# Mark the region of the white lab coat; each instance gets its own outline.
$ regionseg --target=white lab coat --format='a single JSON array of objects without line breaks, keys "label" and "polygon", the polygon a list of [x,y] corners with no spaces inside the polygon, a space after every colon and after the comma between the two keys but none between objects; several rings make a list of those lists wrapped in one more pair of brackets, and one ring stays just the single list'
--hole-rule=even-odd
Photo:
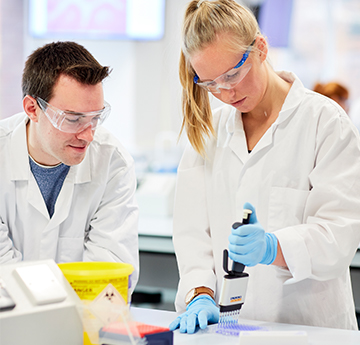
[{"label": "white lab coat", "polygon": [[174,214],[174,230],[173,239],[180,272],[180,279],[176,305],[178,312],[185,309],[184,297],[192,287],[205,286],[212,288],[218,301],[224,272],[222,266],[223,249],[228,248],[228,238],[233,223],[242,219],[243,204],[247,201],[255,206],[258,218],[265,230],[276,235],[281,246],[289,270],[271,265],[258,265],[244,269],[249,273],[249,283],[241,316],[245,318],[277,322],[350,329],[357,329],[349,272],[349,266],[360,241],[360,158],[359,135],[344,111],[332,100],[306,89],[292,73],[280,72],[280,76],[294,83],[277,118],[249,155],[240,113],[233,107],[225,106],[213,112],[217,138],[209,139],[206,146],[207,158],[203,159],[191,147],[187,148],[179,165]]},{"label": "white lab coat", "polygon": [[54,259],[58,263],[80,261],[100,261],[123,262],[132,264],[135,270],[131,276],[132,291],[138,279],[139,266],[138,257],[138,208],[134,198],[136,183],[133,160],[117,140],[104,128],[97,129],[93,141],[88,148],[85,158],[79,165],[71,167],[56,201],[54,214],[50,220],[45,203],[35,179],[30,170],[26,138],[26,123],[28,119],[25,113],[21,113],[1,121],[0,123],[0,263],[10,263],[22,260]]}]

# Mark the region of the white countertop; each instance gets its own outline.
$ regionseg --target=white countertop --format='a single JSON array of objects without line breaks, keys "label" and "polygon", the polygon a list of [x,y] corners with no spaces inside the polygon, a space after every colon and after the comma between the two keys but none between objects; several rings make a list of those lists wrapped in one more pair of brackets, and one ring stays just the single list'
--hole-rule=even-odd
[{"label": "white countertop", "polygon": [[[265,327],[270,331],[303,331],[307,332],[309,345],[360,345],[360,331],[353,331],[296,325],[272,323],[250,320],[241,320],[241,324],[253,325]],[[210,325],[207,329],[198,331],[194,334],[182,334],[178,330],[174,331],[174,345],[182,344],[193,345],[216,345],[221,344],[238,345],[239,341],[238,337],[232,336],[226,336],[215,333],[216,325]],[[131,312],[135,320],[148,324],[167,327],[178,315],[174,312],[150,309],[132,307]]]}]

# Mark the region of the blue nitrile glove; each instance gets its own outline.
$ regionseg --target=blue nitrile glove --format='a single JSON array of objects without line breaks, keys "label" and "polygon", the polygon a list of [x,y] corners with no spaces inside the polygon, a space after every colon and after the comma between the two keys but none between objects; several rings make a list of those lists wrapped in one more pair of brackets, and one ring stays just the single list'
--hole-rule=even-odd
[{"label": "blue nitrile glove", "polygon": [[249,224],[244,224],[236,229],[232,229],[232,233],[229,237],[229,256],[232,260],[243,264],[246,266],[254,266],[258,264],[263,264],[270,265],[276,259],[278,240],[274,234],[266,232],[258,221],[256,216],[255,209],[250,203],[245,203],[243,208],[252,210],[252,214],[250,216]]},{"label": "blue nitrile glove", "polygon": [[203,294],[205,295],[200,295],[194,298],[188,305],[185,312],[175,319],[169,326],[170,330],[176,330],[180,325],[180,333],[187,333],[191,334],[195,332],[197,324],[201,329],[205,329],[209,323],[217,323],[219,320],[219,309],[213,299],[209,295]]}]

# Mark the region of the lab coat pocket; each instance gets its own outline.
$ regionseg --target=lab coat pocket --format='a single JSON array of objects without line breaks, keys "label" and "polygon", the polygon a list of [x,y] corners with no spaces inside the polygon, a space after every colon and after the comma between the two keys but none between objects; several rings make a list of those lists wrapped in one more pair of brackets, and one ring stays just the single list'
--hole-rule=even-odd
[{"label": "lab coat pocket", "polygon": [[272,187],[270,193],[269,203],[268,222],[268,231],[272,232],[273,231],[287,227],[297,225],[303,223],[304,210],[308,196],[310,192],[305,190],[299,190],[291,188],[277,187]]},{"label": "lab coat pocket", "polygon": [[84,237],[76,238],[60,237],[58,243],[57,260],[55,260],[59,263],[64,262],[68,262],[83,261],[84,245]]}]

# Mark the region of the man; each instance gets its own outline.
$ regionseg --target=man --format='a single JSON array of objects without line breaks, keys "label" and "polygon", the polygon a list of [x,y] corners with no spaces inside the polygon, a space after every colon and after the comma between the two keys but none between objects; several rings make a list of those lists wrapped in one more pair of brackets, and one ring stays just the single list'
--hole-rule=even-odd
[{"label": "man", "polygon": [[38,49],[30,55],[25,65],[22,83],[24,112],[0,121],[0,263],[9,263],[25,260],[53,259],[57,262],[88,261],[101,261],[124,262],[132,264],[135,270],[132,276],[132,289],[138,278],[138,247],[137,232],[138,210],[134,197],[136,182],[133,160],[120,143],[106,130],[99,126],[109,114],[110,106],[104,101],[102,82],[110,73],[109,67],[102,67],[84,47],[73,42],[58,42],[48,44]]}]

